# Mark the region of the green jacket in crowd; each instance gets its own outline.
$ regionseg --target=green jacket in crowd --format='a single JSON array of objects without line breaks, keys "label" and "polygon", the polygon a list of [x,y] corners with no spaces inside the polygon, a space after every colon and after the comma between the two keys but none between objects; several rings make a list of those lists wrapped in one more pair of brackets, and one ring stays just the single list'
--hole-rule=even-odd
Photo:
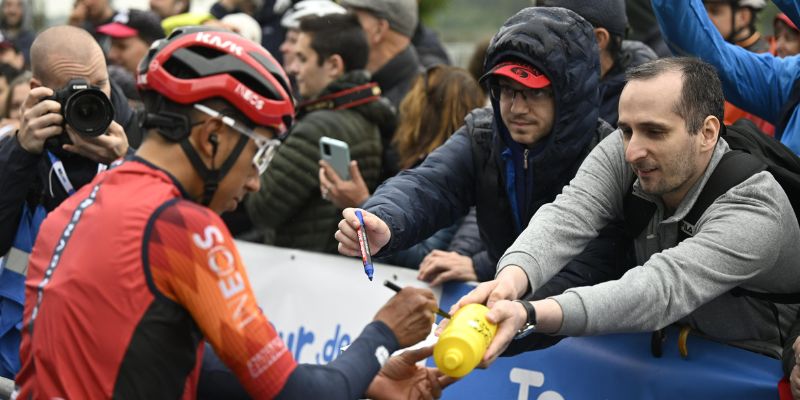
[{"label": "green jacket in crowd", "polygon": [[[323,109],[304,113],[300,112],[285,141],[278,149],[266,172],[261,177],[261,188],[259,192],[249,195],[245,203],[247,211],[255,227],[263,231],[266,243],[279,246],[332,253],[337,253],[337,242],[333,237],[341,218],[341,211],[328,201],[321,198],[318,175],[320,154],[319,141],[321,137],[326,136],[346,142],[349,146],[351,159],[357,161],[366,184],[372,192],[377,185],[380,172],[382,151],[380,129],[395,125],[395,115],[389,103],[382,99],[348,109],[334,110]],[[367,74],[361,70],[347,73],[327,87],[318,97],[325,96],[369,82]]]}]

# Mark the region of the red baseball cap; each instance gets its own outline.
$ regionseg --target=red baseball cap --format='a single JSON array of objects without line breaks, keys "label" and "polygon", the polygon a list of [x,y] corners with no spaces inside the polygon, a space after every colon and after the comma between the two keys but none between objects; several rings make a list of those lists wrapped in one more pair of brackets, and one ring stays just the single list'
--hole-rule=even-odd
[{"label": "red baseball cap", "polygon": [[526,64],[518,62],[505,62],[497,65],[482,77],[481,80],[487,78],[491,75],[499,76],[503,76],[511,79],[528,88],[537,89],[549,86],[551,83],[545,75],[535,68]]},{"label": "red baseball cap", "polygon": [[775,17],[775,21],[779,20],[783,22],[789,26],[791,28],[796,31],[800,31],[791,19],[784,13],[778,13]]},{"label": "red baseball cap", "polygon": [[97,32],[113,38],[122,39],[137,36],[149,45],[156,40],[164,38],[164,32],[159,19],[157,15],[150,11],[138,10],[133,9],[131,10],[121,10],[113,17],[112,22],[102,25],[97,28]]}]

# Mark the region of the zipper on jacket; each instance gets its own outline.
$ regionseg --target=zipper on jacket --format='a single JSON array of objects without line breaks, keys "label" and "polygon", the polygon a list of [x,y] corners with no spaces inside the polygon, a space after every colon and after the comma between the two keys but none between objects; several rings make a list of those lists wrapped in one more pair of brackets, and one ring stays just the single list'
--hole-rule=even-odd
[{"label": "zipper on jacket", "polygon": [[523,154],[523,166],[524,170],[527,170],[528,168],[528,159],[529,149],[525,148]]}]

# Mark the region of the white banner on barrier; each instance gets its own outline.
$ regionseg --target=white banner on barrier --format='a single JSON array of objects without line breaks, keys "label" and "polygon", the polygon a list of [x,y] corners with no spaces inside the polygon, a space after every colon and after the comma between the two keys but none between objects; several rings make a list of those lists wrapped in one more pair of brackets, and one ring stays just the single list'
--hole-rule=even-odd
[{"label": "white banner on barrier", "polygon": [[[302,363],[324,364],[334,359],[342,347],[350,344],[361,332],[364,326],[370,322],[378,311],[395,293],[382,285],[385,280],[391,280],[402,287],[408,286],[427,287],[426,283],[416,280],[417,271],[380,264],[375,265],[374,280],[369,282],[360,259],[267,246],[238,241],[237,245],[240,252],[258,303],[281,336],[296,360]],[[440,299],[440,291],[434,289],[435,296]]]}]

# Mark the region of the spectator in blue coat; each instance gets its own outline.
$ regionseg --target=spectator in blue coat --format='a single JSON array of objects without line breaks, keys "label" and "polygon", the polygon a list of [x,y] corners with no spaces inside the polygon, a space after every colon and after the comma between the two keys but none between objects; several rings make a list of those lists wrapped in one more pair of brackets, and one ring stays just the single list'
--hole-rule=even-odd
[{"label": "spectator in blue coat", "polygon": [[[721,79],[726,100],[758,116],[775,125],[775,138],[800,155],[800,112],[797,106],[800,102],[800,58],[795,57],[779,58],[768,53],[756,54],[725,41],[707,15],[702,0],[681,1],[653,0],[653,7],[664,38],[674,53],[681,55],[694,55],[715,66]],[[795,22],[800,21],[800,3],[784,0],[774,0],[775,4]]]},{"label": "spectator in blue coat", "polygon": [[[472,205],[476,207],[479,230],[488,251],[474,255],[470,263],[479,281],[493,278],[497,260],[523,229],[539,207],[552,201],[572,178],[584,157],[597,141],[613,129],[599,118],[599,65],[597,45],[590,24],[573,12],[562,8],[525,8],[509,19],[491,41],[484,66],[487,72],[482,79],[491,89],[491,106],[475,110],[466,117],[464,126],[424,160],[420,166],[402,172],[382,185],[363,206],[371,251],[384,255],[407,248],[463,217]],[[558,293],[568,287],[604,280],[620,274],[616,257],[623,242],[609,231],[603,234],[594,247],[577,258],[563,275],[557,276],[543,292]],[[339,242],[339,253],[355,256],[359,251],[355,228],[359,226],[353,208],[347,208],[335,236]]]}]

